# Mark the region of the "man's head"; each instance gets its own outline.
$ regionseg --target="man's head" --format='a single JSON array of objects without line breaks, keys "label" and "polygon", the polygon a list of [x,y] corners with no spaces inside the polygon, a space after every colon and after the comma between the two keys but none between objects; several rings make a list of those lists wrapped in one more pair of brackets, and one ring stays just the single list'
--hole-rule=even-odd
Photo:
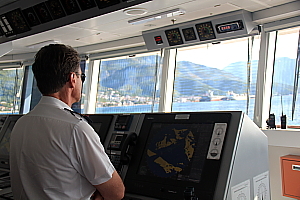
[{"label": "man's head", "polygon": [[52,94],[57,92],[70,80],[70,73],[81,74],[80,65],[80,58],[78,52],[71,47],[61,44],[51,44],[44,47],[39,50],[36,55],[34,64],[32,65],[32,69],[37,82],[37,85],[40,91],[43,95],[47,95]]}]

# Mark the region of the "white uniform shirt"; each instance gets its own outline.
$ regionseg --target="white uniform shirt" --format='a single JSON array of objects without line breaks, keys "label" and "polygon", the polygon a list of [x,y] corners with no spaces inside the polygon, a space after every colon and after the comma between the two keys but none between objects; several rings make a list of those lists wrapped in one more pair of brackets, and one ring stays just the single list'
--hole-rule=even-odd
[{"label": "white uniform shirt", "polygon": [[67,104],[55,98],[43,96],[37,106],[29,113],[18,120],[11,134],[11,145],[10,156],[11,178],[12,188],[14,199],[46,200],[47,199],[71,200],[78,199],[89,199],[95,190],[93,186],[103,183],[109,180],[115,170],[103,148],[98,135],[87,122],[78,115],[73,115],[63,108],[71,109]]}]

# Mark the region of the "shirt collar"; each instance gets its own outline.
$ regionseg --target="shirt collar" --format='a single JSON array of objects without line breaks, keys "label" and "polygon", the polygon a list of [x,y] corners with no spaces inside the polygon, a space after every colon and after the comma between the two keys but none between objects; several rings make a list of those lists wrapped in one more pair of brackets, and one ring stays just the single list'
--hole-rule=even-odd
[{"label": "shirt collar", "polygon": [[60,100],[54,97],[48,96],[42,96],[41,100],[40,100],[39,104],[50,104],[56,107],[58,107],[62,109],[66,108],[72,110],[72,108],[67,105],[67,104]]}]

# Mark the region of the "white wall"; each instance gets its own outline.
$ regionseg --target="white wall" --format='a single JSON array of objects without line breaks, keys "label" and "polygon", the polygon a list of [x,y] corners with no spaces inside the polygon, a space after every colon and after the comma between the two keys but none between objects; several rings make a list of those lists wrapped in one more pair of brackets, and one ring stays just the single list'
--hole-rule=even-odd
[{"label": "white wall", "polygon": [[[262,130],[268,136],[269,150],[269,154],[270,176],[270,180],[271,200],[292,200],[293,198],[286,197],[282,196],[282,185],[281,172],[280,157],[291,154],[300,156],[300,130],[291,129],[283,130],[277,129],[279,130]],[[300,185],[300,179],[299,182]]]}]

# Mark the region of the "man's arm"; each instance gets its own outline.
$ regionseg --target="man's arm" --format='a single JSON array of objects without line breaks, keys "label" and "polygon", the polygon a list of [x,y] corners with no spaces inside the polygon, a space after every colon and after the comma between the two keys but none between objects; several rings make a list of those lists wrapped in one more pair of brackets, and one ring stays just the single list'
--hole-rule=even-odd
[{"label": "man's arm", "polygon": [[100,193],[104,199],[105,200],[120,200],[124,197],[125,189],[123,182],[119,175],[115,170],[112,175],[112,178],[106,182],[98,185],[94,185],[94,186]]}]

